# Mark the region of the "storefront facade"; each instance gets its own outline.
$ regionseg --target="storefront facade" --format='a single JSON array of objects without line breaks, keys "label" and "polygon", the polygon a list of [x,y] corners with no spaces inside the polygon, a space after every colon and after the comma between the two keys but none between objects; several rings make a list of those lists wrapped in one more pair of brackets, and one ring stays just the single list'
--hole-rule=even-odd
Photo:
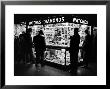
[{"label": "storefront facade", "polygon": [[[78,18],[74,18],[76,17],[68,18],[72,20],[70,22],[66,17],[62,16],[56,17],[54,16],[50,18],[49,17],[46,19],[35,21],[37,20],[31,21],[28,23],[28,26],[26,26],[26,22],[23,23],[25,24],[20,25],[16,25],[15,23],[15,28],[18,33],[18,35],[23,33],[21,32],[24,31],[26,31],[26,27],[32,29],[32,33],[31,36],[33,41],[33,37],[37,34],[37,31],[42,30],[44,33],[45,40],[46,44],[46,48],[45,55],[44,53],[45,58],[44,60],[48,62],[57,64],[65,66],[69,66],[70,62],[70,55],[69,51],[70,43],[70,36],[74,35],[74,28],[79,28],[79,32],[78,32],[80,36],[79,52],[78,55],[78,62],[83,61],[82,54],[81,55],[81,50],[85,35],[85,30],[88,29],[91,36],[91,26],[88,26],[88,22],[89,21]],[[19,31],[16,29],[20,29]],[[35,49],[33,48],[32,48],[33,50]],[[22,27],[22,31],[21,30]]]}]

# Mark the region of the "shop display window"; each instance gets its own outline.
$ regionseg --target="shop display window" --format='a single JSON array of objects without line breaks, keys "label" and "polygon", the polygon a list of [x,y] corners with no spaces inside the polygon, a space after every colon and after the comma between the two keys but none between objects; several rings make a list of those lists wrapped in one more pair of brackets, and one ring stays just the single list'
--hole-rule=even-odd
[{"label": "shop display window", "polygon": [[45,52],[45,60],[51,62],[57,63],[58,64],[65,65],[65,49],[51,49],[47,48]]}]

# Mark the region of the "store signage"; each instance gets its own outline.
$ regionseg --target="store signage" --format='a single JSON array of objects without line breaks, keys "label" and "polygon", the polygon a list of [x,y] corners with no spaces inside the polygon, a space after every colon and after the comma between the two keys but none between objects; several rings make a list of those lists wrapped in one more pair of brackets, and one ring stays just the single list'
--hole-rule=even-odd
[{"label": "store signage", "polygon": [[73,23],[84,24],[88,24],[88,22],[89,21],[80,19],[74,18],[73,18]]},{"label": "store signage", "polygon": [[48,18],[47,20],[44,20],[44,23],[48,24],[51,23],[55,23],[64,22],[64,17],[60,17],[56,18],[51,18],[53,19]]},{"label": "store signage", "polygon": [[[59,23],[65,23],[66,22],[80,24],[88,24],[88,21],[86,20],[75,18],[71,18],[71,20],[69,19],[68,21],[68,18],[62,17],[55,17],[53,18],[48,18],[42,21],[41,20],[35,21],[30,22],[29,25],[39,24],[46,24]],[[42,23],[42,22],[43,22],[44,23]]]},{"label": "store signage", "polygon": [[[54,23],[61,23],[65,22],[65,18],[66,19],[68,19],[63,17],[59,17],[57,18],[51,18],[53,19],[47,18],[49,19],[45,20],[44,21],[45,24],[48,24],[51,23],[49,24]],[[86,20],[76,18],[72,18],[73,21],[72,22],[77,24],[88,24],[88,21]],[[66,20],[67,22],[71,22],[69,19],[68,21]]]},{"label": "store signage", "polygon": [[41,25],[41,20],[36,20],[38,21],[33,21],[29,22],[29,25],[33,26],[34,25]]},{"label": "store signage", "polygon": [[36,25],[37,24],[41,24],[41,20],[37,21],[34,21]]}]

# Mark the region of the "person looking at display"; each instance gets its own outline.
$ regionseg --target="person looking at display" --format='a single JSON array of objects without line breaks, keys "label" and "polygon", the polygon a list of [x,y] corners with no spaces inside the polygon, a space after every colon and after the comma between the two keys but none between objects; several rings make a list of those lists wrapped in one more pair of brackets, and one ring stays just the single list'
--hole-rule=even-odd
[{"label": "person looking at display", "polygon": [[14,60],[16,63],[19,62],[19,61],[20,57],[19,59],[20,54],[19,56],[20,51],[19,40],[20,40],[18,36],[14,36],[14,53],[15,57],[14,55]]},{"label": "person looking at display", "polygon": [[93,30],[93,34],[91,38],[92,40],[92,45],[91,43],[92,47],[91,51],[92,55],[92,60],[90,61],[95,62],[97,62],[97,29],[95,27]]},{"label": "person looking at display", "polygon": [[70,37],[70,50],[69,48],[70,56],[70,70],[71,68],[70,72],[73,74],[74,72],[75,76],[77,74],[78,62],[78,55],[79,49],[80,37],[78,33],[78,30],[80,29],[76,28],[74,30],[74,35]]},{"label": "person looking at display", "polygon": [[91,52],[90,54],[91,50],[91,35],[90,37],[89,32],[87,28],[85,31],[86,34],[85,39],[82,46],[83,54],[83,60],[84,66],[83,67],[87,68],[88,66],[88,61],[90,60],[90,56]]},{"label": "person looking at display", "polygon": [[43,31],[41,29],[38,33],[38,35],[36,35],[33,39],[33,41],[36,53],[36,67],[38,63],[39,64],[40,63],[42,67],[44,64],[44,60],[43,62],[44,58],[44,52],[46,49],[45,39],[43,35]]},{"label": "person looking at display", "polygon": [[32,29],[30,28],[26,30],[25,39],[25,44],[24,48],[25,46],[26,57],[26,61],[27,63],[31,63],[32,61],[33,56],[32,55],[32,39],[31,35]]},{"label": "person looking at display", "polygon": [[22,60],[24,64],[26,62],[25,58],[26,54],[27,49],[26,51],[27,47],[26,46],[26,41],[25,32],[21,32],[23,33],[19,35],[19,46],[18,50],[20,50],[19,53],[19,57],[20,61],[19,59],[20,62]]}]

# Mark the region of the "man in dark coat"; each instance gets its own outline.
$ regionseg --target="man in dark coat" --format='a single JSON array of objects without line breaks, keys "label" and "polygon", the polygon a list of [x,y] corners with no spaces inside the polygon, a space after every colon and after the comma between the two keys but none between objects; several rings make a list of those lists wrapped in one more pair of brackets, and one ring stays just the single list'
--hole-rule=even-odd
[{"label": "man in dark coat", "polygon": [[19,55],[19,40],[18,36],[14,36],[14,62],[18,62],[18,61],[19,57],[18,59]]},{"label": "man in dark coat", "polygon": [[32,29],[30,28],[26,30],[25,39],[25,44],[24,48],[26,53],[26,61],[27,63],[31,63],[32,61],[32,57],[33,59],[32,54],[32,47],[33,43],[32,45],[32,39],[31,35]]},{"label": "man in dark coat", "polygon": [[86,34],[85,39],[83,43],[83,47],[82,45],[83,49],[82,47],[83,51],[83,57],[84,67],[88,67],[88,63],[90,59],[91,49],[91,36],[89,34],[88,29],[86,30],[85,31]]},{"label": "man in dark coat", "polygon": [[25,32],[21,32],[23,33],[19,35],[19,49],[18,47],[19,53],[19,62],[22,61],[25,63],[25,46],[26,48],[25,43]]},{"label": "man in dark coat", "polygon": [[35,36],[33,40],[35,48],[36,54],[36,64],[40,63],[43,67],[44,62],[43,64],[44,56],[44,52],[46,49],[45,38],[41,35],[43,35],[43,33],[41,29],[38,33],[39,34]]},{"label": "man in dark coat", "polygon": [[75,74],[76,76],[78,65],[78,55],[79,49],[80,37],[78,33],[78,28],[75,28],[74,31],[74,35],[70,37],[70,51],[69,49],[70,55],[70,66],[71,72]]}]

